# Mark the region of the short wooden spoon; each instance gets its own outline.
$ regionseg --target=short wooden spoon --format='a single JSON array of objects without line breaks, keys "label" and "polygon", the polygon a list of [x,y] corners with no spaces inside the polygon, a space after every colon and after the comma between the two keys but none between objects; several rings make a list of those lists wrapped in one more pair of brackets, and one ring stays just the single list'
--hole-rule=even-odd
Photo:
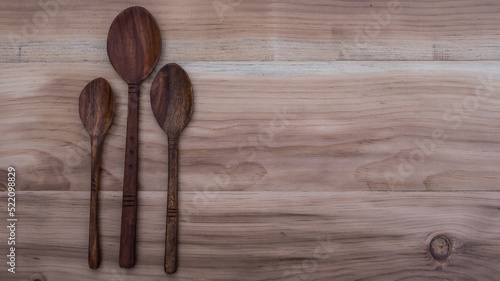
[{"label": "short wooden spoon", "polygon": [[164,66],[157,74],[152,84],[150,93],[152,110],[158,123],[167,134],[168,138],[168,187],[167,206],[166,227],[164,268],[166,273],[170,274],[175,272],[177,267],[177,240],[178,218],[178,202],[177,198],[178,184],[178,139],[181,132],[189,122],[193,112],[193,94],[191,82],[186,72],[177,64],[171,63]]},{"label": "short wooden spoon", "polygon": [[106,133],[112,122],[114,103],[114,96],[111,88],[108,82],[102,78],[97,78],[86,85],[79,97],[79,112],[81,120],[86,130],[89,134],[91,138],[91,186],[90,209],[89,238],[88,260],[89,266],[92,270],[98,268],[100,263],[98,236],[98,202],[99,180],[99,171],[101,159],[102,142]]},{"label": "short wooden spoon", "polygon": [[116,71],[128,85],[128,109],[126,143],[126,149],[123,190],[122,215],[120,242],[119,265],[123,268],[130,268],[134,266],[135,260],[135,251],[137,208],[137,195],[138,125],[139,85],[155,68],[159,59],[161,51],[161,37],[159,28],[154,18],[146,9],[137,6],[125,9],[115,18],[110,27],[107,40],[107,51],[109,59]]}]

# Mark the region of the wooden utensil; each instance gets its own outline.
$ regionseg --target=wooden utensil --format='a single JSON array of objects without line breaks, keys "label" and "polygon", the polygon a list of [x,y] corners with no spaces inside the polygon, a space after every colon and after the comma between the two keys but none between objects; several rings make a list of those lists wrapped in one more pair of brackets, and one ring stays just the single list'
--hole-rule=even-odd
[{"label": "wooden utensil", "polygon": [[175,272],[177,267],[177,240],[178,218],[178,202],[177,198],[178,186],[178,139],[181,132],[190,120],[193,113],[193,95],[192,86],[188,75],[178,64],[171,63],[164,66],[157,74],[152,84],[150,93],[152,110],[158,123],[167,134],[168,138],[168,187],[167,206],[166,227],[164,268],[166,273],[170,274]]},{"label": "wooden utensil", "polygon": [[136,222],[137,216],[137,185],[138,133],[138,117],[139,85],[154,69],[159,59],[161,51],[161,37],[159,28],[154,18],[145,8],[135,6],[125,9],[112,21],[107,40],[107,51],[110,62],[117,72],[128,85],[128,109],[126,143],[126,150],[124,176],[122,213],[119,260],[120,267],[125,268],[133,267],[135,259]]},{"label": "wooden utensil", "polygon": [[108,82],[102,78],[97,78],[86,85],[82,91],[79,98],[79,112],[81,120],[86,130],[89,134],[91,138],[91,186],[90,209],[89,237],[88,260],[89,268],[94,269],[98,268],[100,263],[98,235],[98,202],[99,180],[99,171],[101,159],[102,142],[106,133],[112,122],[114,103],[114,96],[111,88]]}]

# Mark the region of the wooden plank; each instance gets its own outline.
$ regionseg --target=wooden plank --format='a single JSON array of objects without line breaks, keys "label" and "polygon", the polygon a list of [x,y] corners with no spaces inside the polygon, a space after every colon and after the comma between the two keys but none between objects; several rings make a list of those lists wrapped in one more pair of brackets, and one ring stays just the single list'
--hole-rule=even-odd
[{"label": "wooden plank", "polygon": [[[180,139],[180,271],[167,277],[163,271],[167,176],[167,138],[157,124],[151,111],[149,93],[152,76],[141,85],[140,112],[138,258],[136,267],[128,270],[118,268],[118,258],[124,158],[127,87],[108,63],[105,43],[110,23],[121,10],[136,4],[129,1],[10,0],[0,1],[0,144],[0,174],[5,175],[8,166],[16,167],[17,198],[16,205],[16,275],[0,270],[0,280],[121,280],[357,280],[370,281],[403,280],[498,280],[500,269],[499,171],[500,163],[500,80],[499,0],[460,1],[268,0],[253,1],[233,0],[143,1],[139,4],[152,11],[162,31],[163,47],[160,66],[168,62],[179,62],[191,76],[195,97],[194,117]],[[101,267],[93,272],[87,265],[90,171],[90,142],[78,116],[78,95],[89,81],[100,76],[108,79],[116,95],[115,119],[104,144],[100,200]],[[9,253],[6,240],[1,240],[0,252]],[[0,177],[0,191],[7,189],[6,177]],[[0,200],[6,202],[7,192],[0,192]],[[5,223],[7,214],[4,210],[0,217]]]},{"label": "wooden plank", "polygon": [[[194,116],[180,138],[180,189],[187,191],[219,190],[320,191],[392,190],[499,190],[500,143],[499,84],[495,76],[500,70],[499,63],[431,62],[293,63],[289,62],[255,63],[183,63],[193,82],[195,101]],[[108,79],[115,93],[115,116],[104,144],[101,178],[102,190],[122,190],[127,86],[108,64],[46,64],[42,67],[28,64],[8,64],[0,67],[3,74],[0,79],[4,92],[0,97],[1,111],[0,160],[5,166],[14,165],[22,175],[18,180],[25,190],[88,190],[90,179],[90,142],[78,116],[78,96],[87,82],[100,75]],[[140,111],[139,190],[166,190],[167,176],[167,136],[157,124],[151,111],[149,96],[151,77],[141,85]]]},{"label": "wooden plank", "polygon": [[[160,25],[164,40],[163,59],[171,61],[259,61],[390,60],[498,60],[500,56],[500,34],[497,27],[500,23],[500,2],[493,0],[469,1],[394,1],[390,0],[370,1],[331,0],[293,1],[266,0],[262,1],[223,0],[206,1],[202,0],[174,1],[149,0],[140,3],[152,12]],[[0,2],[0,62],[106,62],[105,40],[111,21],[120,11],[134,4],[117,0],[103,1],[80,1],[60,0],[24,1],[11,0]]]},{"label": "wooden plank", "polygon": [[[446,192],[269,192],[180,192],[180,215],[179,270],[169,280],[393,280],[497,280],[500,273],[499,192],[454,193]],[[87,265],[88,217],[88,192],[33,192],[19,191],[17,195],[17,274],[0,271],[0,280],[27,280],[28,276],[39,273],[47,280],[134,280],[157,280],[167,278],[163,271],[166,192],[139,192],[138,248],[137,263],[133,269],[123,270],[118,267],[119,216],[121,212],[121,192],[101,192],[101,213],[100,211],[102,263],[98,270],[92,272]],[[429,253],[429,244],[436,235],[446,235],[450,244],[451,254],[446,260],[439,262]],[[0,243],[0,250],[6,253],[6,243]],[[6,201],[6,194],[1,192],[0,201]],[[0,218],[5,221],[5,212],[1,212]],[[199,201],[200,196],[206,196],[207,200]]]}]

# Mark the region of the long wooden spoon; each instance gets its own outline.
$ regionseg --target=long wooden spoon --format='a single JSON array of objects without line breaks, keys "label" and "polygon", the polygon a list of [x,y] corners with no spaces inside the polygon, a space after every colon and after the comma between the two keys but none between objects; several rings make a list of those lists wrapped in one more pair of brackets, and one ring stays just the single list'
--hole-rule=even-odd
[{"label": "long wooden spoon", "polygon": [[121,229],[119,263],[120,267],[125,268],[133,267],[135,260],[135,251],[137,208],[137,197],[138,121],[139,84],[153,71],[159,59],[161,51],[161,37],[159,28],[154,18],[145,8],[135,6],[125,9],[112,21],[107,40],[107,51],[110,62],[117,72],[128,85],[128,113],[127,122],[125,166],[124,173],[123,196]]},{"label": "long wooden spoon", "polygon": [[86,130],[89,134],[91,138],[91,186],[90,209],[89,237],[88,260],[89,268],[94,269],[98,268],[100,263],[98,236],[98,202],[99,180],[99,171],[101,159],[102,142],[106,133],[112,122],[114,103],[114,96],[111,88],[108,82],[102,78],[97,78],[85,86],[80,95],[79,100],[79,112],[81,120]]},{"label": "long wooden spoon", "polygon": [[164,268],[166,273],[170,274],[175,272],[177,267],[177,240],[178,218],[178,202],[177,198],[178,186],[178,140],[181,132],[189,122],[193,112],[193,94],[191,82],[186,72],[177,64],[170,63],[164,66],[157,74],[152,84],[150,93],[152,110],[158,123],[167,134],[168,138],[168,187],[167,204],[166,227]]}]

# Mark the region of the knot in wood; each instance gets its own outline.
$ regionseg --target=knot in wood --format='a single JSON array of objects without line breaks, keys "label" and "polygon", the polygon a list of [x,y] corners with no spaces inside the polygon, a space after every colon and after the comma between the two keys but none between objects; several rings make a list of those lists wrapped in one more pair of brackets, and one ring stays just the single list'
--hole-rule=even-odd
[{"label": "knot in wood", "polygon": [[429,251],[433,258],[438,261],[442,262],[446,261],[451,254],[452,250],[452,245],[451,241],[447,236],[443,235],[436,235],[431,241],[429,245]]}]

